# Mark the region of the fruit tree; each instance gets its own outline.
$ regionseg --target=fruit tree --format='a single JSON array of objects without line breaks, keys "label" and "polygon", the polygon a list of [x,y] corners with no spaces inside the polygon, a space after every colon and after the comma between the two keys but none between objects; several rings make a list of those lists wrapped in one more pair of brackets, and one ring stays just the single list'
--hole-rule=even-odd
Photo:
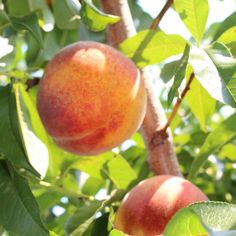
[{"label": "fruit tree", "polygon": [[193,236],[200,235],[223,236],[236,235],[236,45],[236,0],[162,0],[158,1],[136,0],[0,0],[0,236],[62,236]]}]

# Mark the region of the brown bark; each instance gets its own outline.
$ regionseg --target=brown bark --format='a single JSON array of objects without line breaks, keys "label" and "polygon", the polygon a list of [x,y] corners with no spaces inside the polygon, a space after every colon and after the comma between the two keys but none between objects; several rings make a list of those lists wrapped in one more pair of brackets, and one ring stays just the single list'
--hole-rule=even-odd
[{"label": "brown bark", "polygon": [[[166,174],[182,176],[178,166],[178,163],[175,152],[171,133],[169,128],[166,132],[160,132],[167,122],[164,110],[157,96],[149,79],[146,70],[142,70],[143,77],[147,91],[148,97],[147,111],[141,130],[142,134],[144,138],[147,150],[149,166],[153,170],[155,174]],[[121,16],[121,20],[119,22],[108,27],[107,38],[109,44],[115,47],[120,43],[127,38],[132,36],[136,34],[135,28],[130,11],[127,0],[100,0],[103,10],[107,13],[119,16]]]}]

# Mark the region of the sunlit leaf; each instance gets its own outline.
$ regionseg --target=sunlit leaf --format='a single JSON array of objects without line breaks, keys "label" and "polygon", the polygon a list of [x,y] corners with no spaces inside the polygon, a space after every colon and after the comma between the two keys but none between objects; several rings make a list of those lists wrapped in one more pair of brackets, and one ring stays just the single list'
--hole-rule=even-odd
[{"label": "sunlit leaf", "polygon": [[91,0],[84,0],[82,4],[81,12],[80,12],[82,19],[87,27],[93,31],[101,31],[105,29],[109,24],[113,24],[119,21],[120,19],[120,17],[112,15],[106,14],[101,11],[94,6]]},{"label": "sunlit leaf", "polygon": [[74,169],[78,169],[83,171],[96,178],[100,179],[107,178],[107,177],[111,179],[118,189],[119,188],[124,189],[128,187],[137,177],[135,173],[128,163],[120,155],[109,152],[108,152],[95,157],[96,156],[80,157],[73,161],[69,162],[64,166],[65,170],[62,172],[64,173],[70,169],[70,168]]},{"label": "sunlit leaf", "polygon": [[199,121],[201,129],[204,131],[207,131],[206,125],[207,125],[208,118],[212,115],[215,110],[216,102],[216,100],[211,97],[198,81],[195,77],[190,85],[190,89],[188,92],[186,96],[187,101],[190,107],[190,108]]},{"label": "sunlit leaf", "polygon": [[215,34],[213,38],[213,41],[217,40],[222,34],[232,27],[236,25],[235,23],[236,21],[236,12],[234,12],[229,16],[222,22],[218,25],[218,29]]},{"label": "sunlit leaf", "polygon": [[155,30],[146,30],[138,33],[134,36],[125,40],[119,45],[119,49],[127,56],[130,58],[141,68],[148,65],[159,63],[171,56],[179,54],[183,52],[186,45],[186,41],[181,37],[177,35],[168,35],[163,32]]},{"label": "sunlit leaf", "polygon": [[190,54],[190,63],[192,66],[196,77],[201,84],[207,91],[212,97],[221,102],[231,105],[232,107],[236,107],[236,100],[235,96],[236,91],[234,90],[235,84],[234,74],[236,66],[236,60],[226,54],[224,45],[219,47],[218,48],[218,44],[210,48],[206,51],[197,47],[193,47]]},{"label": "sunlit leaf", "polygon": [[179,14],[182,20],[192,34],[195,39],[199,43],[205,30],[205,27],[208,16],[209,8],[208,4],[208,0],[175,0],[174,3],[175,8]]},{"label": "sunlit leaf", "polygon": [[235,145],[231,143],[230,143],[226,145],[221,149],[221,150],[219,154],[220,156],[229,158],[231,161],[235,162],[236,160],[236,154],[235,156],[236,150],[236,145]]},{"label": "sunlit leaf", "polygon": [[220,202],[212,202],[202,202],[193,204],[188,207],[178,211],[168,224],[164,232],[163,236],[173,236],[171,235],[180,236],[197,236],[195,235],[204,236],[209,236],[207,235],[216,236],[234,236],[236,232],[236,205]]},{"label": "sunlit leaf", "polygon": [[231,28],[222,34],[217,40],[217,41],[225,44],[229,49],[231,53],[235,56],[236,56],[236,26],[235,26]]},{"label": "sunlit leaf", "polygon": [[122,232],[115,229],[111,231],[109,235],[110,236],[127,236],[127,234],[122,233]]},{"label": "sunlit leaf", "polygon": [[0,151],[6,158],[10,160],[12,164],[18,168],[23,168],[38,176],[38,174],[35,170],[29,163],[26,156],[21,139],[18,128],[18,121],[16,111],[16,106],[14,93],[12,92],[12,88],[10,85],[6,87],[0,87],[0,130],[1,137],[0,140]]},{"label": "sunlit leaf", "polygon": [[35,109],[32,102],[31,102],[30,98],[22,84],[19,83],[14,85],[14,89],[16,100],[17,113],[20,131],[26,154],[30,163],[34,168],[34,169],[38,171],[42,177],[45,177],[47,171],[48,165],[48,161],[49,155],[46,144],[42,141],[47,142],[47,136],[39,118],[38,114]]}]

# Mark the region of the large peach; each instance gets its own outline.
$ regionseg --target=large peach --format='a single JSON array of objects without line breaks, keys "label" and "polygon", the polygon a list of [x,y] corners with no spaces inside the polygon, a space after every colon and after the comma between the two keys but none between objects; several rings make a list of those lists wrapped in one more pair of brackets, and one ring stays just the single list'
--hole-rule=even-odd
[{"label": "large peach", "polygon": [[115,220],[115,228],[122,231],[127,234],[133,236],[156,236],[162,234],[168,222],[171,218],[178,210],[187,206],[192,203],[207,200],[207,198],[203,192],[190,182],[182,178],[168,175],[162,175],[153,177],[143,181],[132,189],[125,197],[117,213]]},{"label": "large peach", "polygon": [[47,66],[38,90],[37,105],[38,111],[45,128],[59,146],[70,152],[85,155],[94,155],[111,149],[130,137],[140,126],[144,118],[146,105],[146,92],[138,70],[132,61],[116,50],[109,46],[100,43],[92,42],[79,42],[66,47],[59,52],[51,61]]}]

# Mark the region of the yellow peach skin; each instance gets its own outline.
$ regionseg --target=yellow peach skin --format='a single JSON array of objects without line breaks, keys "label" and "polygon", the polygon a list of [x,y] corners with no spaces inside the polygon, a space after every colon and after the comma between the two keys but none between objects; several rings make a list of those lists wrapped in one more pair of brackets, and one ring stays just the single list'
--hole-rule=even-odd
[{"label": "yellow peach skin", "polygon": [[92,42],[80,42],[68,46],[61,50],[51,61],[47,66],[42,81],[40,82],[37,100],[37,108],[42,121],[47,131],[58,145],[64,149],[70,152],[82,155],[95,155],[111,149],[130,137],[140,126],[144,118],[146,107],[146,92],[138,70],[132,61],[111,47],[100,43]]},{"label": "yellow peach skin", "polygon": [[190,182],[182,178],[168,175],[159,175],[161,176],[156,176],[143,181],[131,190],[125,197],[116,215],[114,226],[117,229],[131,236],[156,236],[162,234],[167,224],[174,214],[180,209],[188,206],[189,204],[201,201],[206,201],[208,199],[203,192]]}]

